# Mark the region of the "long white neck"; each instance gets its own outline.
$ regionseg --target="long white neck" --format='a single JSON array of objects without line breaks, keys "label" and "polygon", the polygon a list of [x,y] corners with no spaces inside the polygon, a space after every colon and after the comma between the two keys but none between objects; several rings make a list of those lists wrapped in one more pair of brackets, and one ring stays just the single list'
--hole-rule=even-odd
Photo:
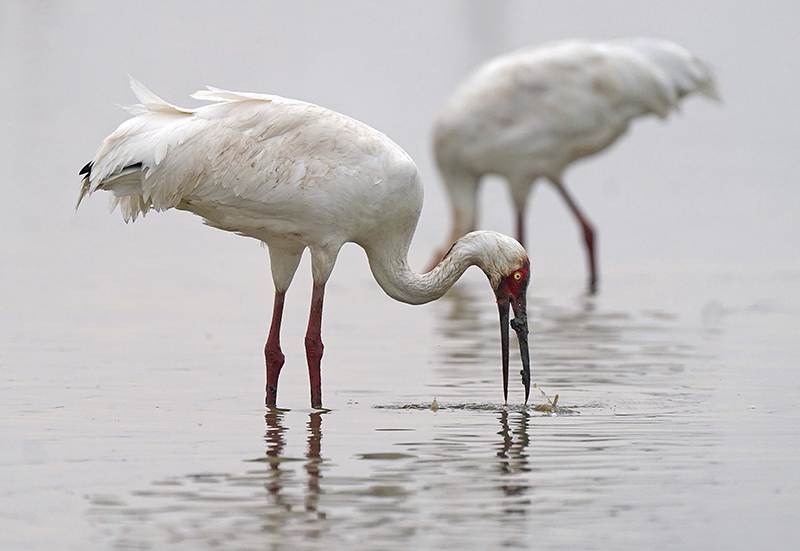
[{"label": "long white neck", "polygon": [[492,231],[478,231],[467,234],[457,241],[439,264],[426,274],[418,274],[410,269],[407,262],[406,251],[379,247],[367,249],[371,270],[377,282],[388,295],[398,301],[413,304],[422,304],[438,299],[455,284],[467,268],[473,265],[480,267],[489,278],[493,289],[497,286],[501,277],[520,265],[527,257],[521,245],[507,236]]}]

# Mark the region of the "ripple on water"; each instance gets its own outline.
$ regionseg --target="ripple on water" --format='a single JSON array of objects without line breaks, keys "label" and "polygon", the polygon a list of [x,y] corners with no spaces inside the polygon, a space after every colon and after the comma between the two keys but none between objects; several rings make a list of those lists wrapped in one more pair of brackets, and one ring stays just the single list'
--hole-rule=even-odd
[{"label": "ripple on water", "polygon": [[[576,405],[568,406],[545,404],[532,405],[520,404],[508,404],[500,405],[493,403],[455,403],[437,402],[438,404],[436,411],[442,410],[486,412],[536,412],[546,414],[556,414],[575,415],[580,414],[580,408],[586,408],[599,407],[598,405],[592,404],[581,406]],[[431,403],[406,403],[404,404],[375,405],[372,407],[376,409],[399,410],[431,410]]]}]

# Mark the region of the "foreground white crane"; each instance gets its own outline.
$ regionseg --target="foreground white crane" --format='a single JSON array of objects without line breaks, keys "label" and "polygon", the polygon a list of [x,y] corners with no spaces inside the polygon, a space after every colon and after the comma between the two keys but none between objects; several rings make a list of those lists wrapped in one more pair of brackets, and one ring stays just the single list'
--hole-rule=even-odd
[{"label": "foreground white crane", "polygon": [[[322,408],[320,363],[323,352],[321,325],[324,288],[343,243],[356,242],[366,251],[375,280],[392,299],[419,305],[440,298],[471,264],[480,267],[490,280],[500,311],[504,396],[507,401],[510,324],[517,333],[523,365],[522,375],[527,403],[530,380],[527,334],[526,293],[529,277],[529,260],[522,246],[514,239],[491,231],[473,232],[457,240],[436,268],[421,276],[407,265],[407,254],[422,206],[423,192],[418,170],[408,155],[385,135],[349,117],[312,104],[276,96],[211,89],[194,93],[193,98],[215,102],[196,109],[185,109],[166,103],[132,78],[132,87],[141,104],[126,108],[135,115],[104,140],[94,159],[80,171],[83,178],[78,205],[85,196],[99,190],[111,191],[112,208],[118,205],[126,222],[152,209],[159,211],[175,208],[199,214],[208,225],[261,240],[268,246],[275,292],[271,327],[266,345],[266,405],[276,406],[278,378],[285,359],[280,346],[280,329],[285,295],[306,247],[311,251],[313,283],[312,302],[305,342],[313,408]],[[509,309],[514,310],[514,319],[509,322]]]},{"label": "foreground white crane", "polygon": [[[562,174],[572,162],[604,150],[624,134],[633,119],[650,114],[665,118],[685,96],[696,92],[718,101],[715,81],[708,67],[684,48],[668,41],[640,38],[593,43],[582,41],[561,42],[515,51],[499,57],[482,66],[459,87],[440,112],[434,127],[434,146],[437,163],[451,202],[453,226],[447,244],[476,229],[478,188],[482,176],[489,174],[500,175],[508,181],[516,215],[517,240],[524,244],[526,205],[533,185],[540,177],[549,180],[561,195],[581,226],[588,256],[590,293],[596,292],[597,276],[594,229],[563,185]],[[446,248],[437,253],[435,261],[441,258]]]}]

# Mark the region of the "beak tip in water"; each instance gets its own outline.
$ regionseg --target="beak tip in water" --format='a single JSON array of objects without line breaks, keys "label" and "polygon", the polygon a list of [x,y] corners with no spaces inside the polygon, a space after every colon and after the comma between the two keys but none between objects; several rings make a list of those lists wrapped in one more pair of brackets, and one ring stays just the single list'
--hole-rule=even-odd
[{"label": "beak tip in water", "polygon": [[528,365],[520,371],[520,373],[525,391],[525,404],[527,404],[529,398],[530,390],[530,370]]}]

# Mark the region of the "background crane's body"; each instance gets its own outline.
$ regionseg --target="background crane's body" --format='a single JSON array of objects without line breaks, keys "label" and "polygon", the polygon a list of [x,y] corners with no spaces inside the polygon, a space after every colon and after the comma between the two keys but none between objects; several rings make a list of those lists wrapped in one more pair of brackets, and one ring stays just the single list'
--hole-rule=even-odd
[{"label": "background crane's body", "polygon": [[604,150],[626,132],[633,119],[650,114],[665,118],[685,96],[696,92],[717,100],[716,84],[706,65],[683,48],[671,42],[640,38],[596,43],[580,41],[560,42],[516,51],[499,57],[482,66],[457,89],[440,112],[435,125],[434,144],[436,159],[452,206],[452,227],[447,243],[477,228],[477,195],[481,177],[490,173],[507,178],[516,214],[518,239],[524,245],[524,216],[531,189],[538,178],[545,178],[554,184],[582,226],[590,263],[590,290],[594,291],[596,278],[593,228],[562,184],[563,173],[572,162]]}]

